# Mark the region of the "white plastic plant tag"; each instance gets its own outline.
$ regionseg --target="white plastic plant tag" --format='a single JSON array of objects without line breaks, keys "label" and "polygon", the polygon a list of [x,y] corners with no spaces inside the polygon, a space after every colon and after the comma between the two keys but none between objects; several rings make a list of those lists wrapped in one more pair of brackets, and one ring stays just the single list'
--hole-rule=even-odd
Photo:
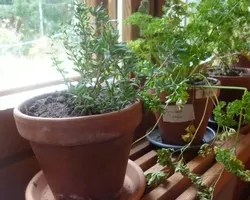
[{"label": "white plastic plant tag", "polygon": [[215,88],[199,88],[201,89],[196,89],[196,99],[200,99],[204,98],[211,97],[217,94],[217,89]]},{"label": "white plastic plant tag", "polygon": [[181,109],[178,108],[178,106],[174,105],[167,106],[165,110],[165,114],[163,116],[163,121],[166,122],[177,123],[191,121],[195,119],[195,116],[193,104],[185,104],[183,108]]}]

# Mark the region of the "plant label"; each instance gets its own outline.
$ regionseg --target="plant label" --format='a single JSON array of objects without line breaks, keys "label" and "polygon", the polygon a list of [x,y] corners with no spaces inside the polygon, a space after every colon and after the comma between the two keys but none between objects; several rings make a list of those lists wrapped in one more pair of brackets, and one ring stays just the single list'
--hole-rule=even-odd
[{"label": "plant label", "polygon": [[178,108],[178,106],[174,105],[167,106],[165,110],[165,114],[163,116],[163,120],[164,122],[179,123],[184,122],[191,121],[195,119],[195,116],[193,104],[185,104],[183,108],[181,109]]},{"label": "plant label", "polygon": [[196,89],[196,99],[200,99],[214,96],[217,94],[217,89],[215,88],[198,88],[200,89]]}]

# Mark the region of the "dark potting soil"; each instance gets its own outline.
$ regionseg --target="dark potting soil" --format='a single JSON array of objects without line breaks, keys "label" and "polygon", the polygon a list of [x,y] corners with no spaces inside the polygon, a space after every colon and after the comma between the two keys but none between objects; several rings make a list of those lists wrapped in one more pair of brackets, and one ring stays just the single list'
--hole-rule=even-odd
[{"label": "dark potting soil", "polygon": [[209,70],[209,72],[208,72],[210,76],[243,76],[247,75],[247,74],[246,70],[242,69],[230,68],[232,69],[228,69],[225,73],[223,73],[219,70]]},{"label": "dark potting soil", "polygon": [[63,118],[81,116],[81,114],[79,111],[78,113],[74,111],[75,106],[74,105],[74,101],[73,96],[69,94],[64,92],[55,92],[43,98],[37,99],[25,105],[21,110],[21,112],[30,116],[50,118]]},{"label": "dark potting soil", "polygon": [[[207,85],[207,83],[203,80],[194,80],[196,81],[188,82],[188,84],[195,86]],[[218,81],[219,80],[213,79],[208,79],[208,81],[210,84],[211,85],[216,85]]]},{"label": "dark potting soil", "polygon": [[[115,111],[117,111],[115,108],[111,109],[107,108],[103,110],[100,112],[94,111],[94,109],[88,109],[88,113],[87,114],[83,113],[81,109],[76,109],[77,106],[75,102],[75,99],[72,94],[64,91],[62,92],[55,92],[36,99],[33,101],[31,101],[26,104],[21,108],[21,112],[27,115],[36,117],[51,118],[65,118],[76,117],[107,113]],[[96,103],[100,103],[101,106],[103,99],[101,95],[101,93],[98,99],[96,99]],[[127,103],[123,104],[123,108],[134,103],[136,102],[134,101],[127,101]]]}]

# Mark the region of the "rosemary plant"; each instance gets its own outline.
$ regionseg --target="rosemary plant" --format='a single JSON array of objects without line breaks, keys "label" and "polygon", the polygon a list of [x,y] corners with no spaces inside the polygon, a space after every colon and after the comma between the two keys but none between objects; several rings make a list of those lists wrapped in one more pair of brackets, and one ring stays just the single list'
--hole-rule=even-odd
[{"label": "rosemary plant", "polygon": [[133,83],[129,76],[130,73],[134,71],[136,59],[131,50],[127,47],[125,43],[119,42],[119,33],[116,25],[114,25],[115,22],[110,19],[105,9],[101,7],[89,7],[83,3],[76,3],[75,8],[75,14],[70,26],[64,27],[63,34],[61,39],[65,47],[68,59],[73,62],[73,70],[79,74],[79,80],[75,83],[71,82],[67,77],[68,72],[61,64],[63,61],[52,53],[52,58],[53,64],[63,77],[68,88],[68,92],[73,99],[74,111],[72,111],[78,115],[90,115],[104,113],[119,110],[136,101],[137,97],[137,93]]}]

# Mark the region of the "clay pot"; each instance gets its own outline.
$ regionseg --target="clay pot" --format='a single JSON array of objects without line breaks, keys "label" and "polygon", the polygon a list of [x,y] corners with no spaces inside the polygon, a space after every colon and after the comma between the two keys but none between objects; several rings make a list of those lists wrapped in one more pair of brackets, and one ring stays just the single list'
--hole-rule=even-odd
[{"label": "clay pot", "polygon": [[155,116],[152,112],[147,110],[143,110],[142,116],[142,120],[140,124],[137,127],[134,133],[134,141],[142,137],[146,134],[147,130],[148,130],[155,125],[156,121]]},{"label": "clay pot", "polygon": [[46,97],[48,95],[42,95],[25,102],[14,109],[14,116],[18,130],[21,136],[30,141],[33,150],[49,185],[56,200],[63,199],[69,200],[74,199],[110,200],[118,198],[122,189],[134,130],[140,122],[142,117],[141,106],[141,102],[139,101],[119,111],[104,114],[89,116],[66,118],[57,119],[55,118],[44,118],[34,117],[23,114],[20,110],[23,106],[37,99]]},{"label": "clay pot", "polygon": [[[246,71],[246,75],[244,76],[212,76],[220,80],[222,86],[233,86],[244,87],[248,89],[249,92],[250,90],[250,69],[245,69]],[[222,89],[221,89],[221,91],[219,99],[220,101],[231,102],[237,99],[242,99],[242,96],[244,92],[243,90]]]},{"label": "clay pot", "polygon": [[[166,109],[166,113],[161,118],[158,125],[163,143],[174,145],[184,145],[187,143],[182,139],[182,135],[184,135],[187,133],[185,129],[190,125],[194,125],[195,128],[197,128],[202,118],[204,111],[205,113],[204,119],[192,144],[196,145],[197,144],[201,144],[203,138],[205,133],[209,118],[211,116],[214,105],[211,99],[213,95],[212,90],[215,92],[218,98],[221,89],[207,89],[196,88],[189,91],[190,98],[187,103],[181,111],[177,109],[179,108],[174,104],[168,105]],[[161,96],[161,100],[164,104],[167,94],[162,92]],[[207,109],[205,110],[207,96],[211,97],[208,101]],[[155,112],[156,119],[160,118],[160,113]],[[215,85],[220,85],[220,82],[216,80],[217,84]]]},{"label": "clay pot", "polygon": [[233,67],[242,68],[250,68],[250,62],[245,56],[241,55],[239,55],[238,58],[239,59],[238,62],[234,63],[233,66]]}]

